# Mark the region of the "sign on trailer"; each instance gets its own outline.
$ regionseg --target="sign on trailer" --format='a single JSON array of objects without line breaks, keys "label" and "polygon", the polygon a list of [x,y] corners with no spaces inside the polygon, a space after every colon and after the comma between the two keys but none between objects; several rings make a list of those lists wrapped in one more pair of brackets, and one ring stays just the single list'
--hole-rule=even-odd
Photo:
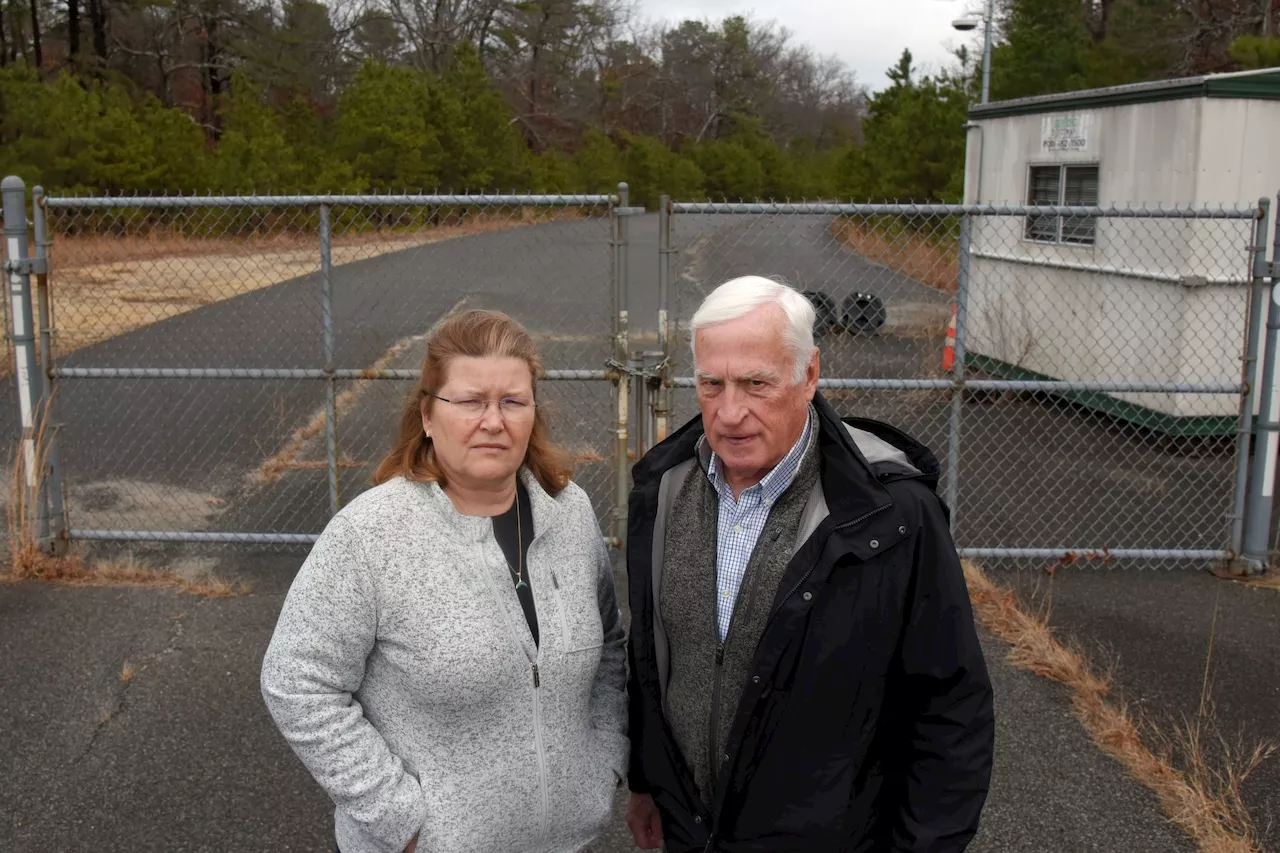
[{"label": "sign on trailer", "polygon": [[1042,151],[1047,152],[1083,152],[1088,149],[1093,114],[1078,114],[1076,115],[1055,115],[1045,116],[1042,121]]}]

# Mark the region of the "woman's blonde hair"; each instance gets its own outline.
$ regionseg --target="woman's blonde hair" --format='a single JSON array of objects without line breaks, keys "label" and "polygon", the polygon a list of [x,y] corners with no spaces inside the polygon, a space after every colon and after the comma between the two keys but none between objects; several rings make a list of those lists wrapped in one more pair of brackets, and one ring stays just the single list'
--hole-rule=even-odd
[{"label": "woman's blonde hair", "polygon": [[[399,475],[416,482],[437,482],[444,487],[445,477],[432,451],[432,440],[425,435],[422,420],[424,412],[429,413],[435,401],[431,394],[444,384],[451,361],[459,357],[509,357],[522,360],[528,365],[533,381],[534,400],[537,404],[537,379],[544,369],[532,338],[521,324],[501,312],[474,309],[446,320],[430,337],[416,390],[405,399],[395,446],[381,462],[374,475],[374,484],[381,484]],[[524,462],[548,494],[556,495],[567,486],[573,476],[569,454],[551,441],[542,405],[538,404]]]}]

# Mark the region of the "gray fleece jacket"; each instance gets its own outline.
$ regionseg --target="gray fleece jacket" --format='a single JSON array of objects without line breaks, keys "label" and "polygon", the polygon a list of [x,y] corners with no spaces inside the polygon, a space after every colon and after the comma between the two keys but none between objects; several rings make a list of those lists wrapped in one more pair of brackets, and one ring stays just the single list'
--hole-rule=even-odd
[{"label": "gray fleece jacket", "polygon": [[438,486],[395,479],[361,494],[331,520],[292,583],[263,663],[260,683],[266,705],[287,742],[335,803],[335,835],[343,853],[399,853],[416,833],[420,853],[565,853],[581,850],[608,821],[616,783],[627,775],[624,636],[608,558],[588,497],[574,484],[553,498],[523,469],[536,531],[527,558],[542,642],[535,646],[490,519],[462,515]]}]

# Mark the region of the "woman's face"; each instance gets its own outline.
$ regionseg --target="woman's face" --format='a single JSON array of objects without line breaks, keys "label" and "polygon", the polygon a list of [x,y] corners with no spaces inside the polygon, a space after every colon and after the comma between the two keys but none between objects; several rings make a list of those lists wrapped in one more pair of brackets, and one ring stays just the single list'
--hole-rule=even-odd
[{"label": "woman's face", "polygon": [[534,403],[532,377],[528,364],[519,358],[492,356],[488,357],[460,357],[452,359],[445,372],[445,381],[423,403],[423,428],[433,441],[435,457],[448,483],[467,488],[489,489],[503,486],[512,481],[525,457],[534,421]]}]

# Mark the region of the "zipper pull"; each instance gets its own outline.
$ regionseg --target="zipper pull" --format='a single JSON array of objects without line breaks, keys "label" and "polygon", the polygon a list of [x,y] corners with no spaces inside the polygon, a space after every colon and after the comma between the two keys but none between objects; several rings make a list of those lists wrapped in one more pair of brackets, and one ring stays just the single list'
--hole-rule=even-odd
[{"label": "zipper pull", "polygon": [[553,583],[553,587],[557,590],[559,590],[558,580],[553,570],[551,573],[551,578]]},{"label": "zipper pull", "polygon": [[532,667],[534,686],[536,688],[540,687],[540,680],[538,667],[535,663]]},{"label": "zipper pull", "polygon": [[724,644],[718,644],[716,649],[715,660],[717,666],[722,665],[724,660]]}]

